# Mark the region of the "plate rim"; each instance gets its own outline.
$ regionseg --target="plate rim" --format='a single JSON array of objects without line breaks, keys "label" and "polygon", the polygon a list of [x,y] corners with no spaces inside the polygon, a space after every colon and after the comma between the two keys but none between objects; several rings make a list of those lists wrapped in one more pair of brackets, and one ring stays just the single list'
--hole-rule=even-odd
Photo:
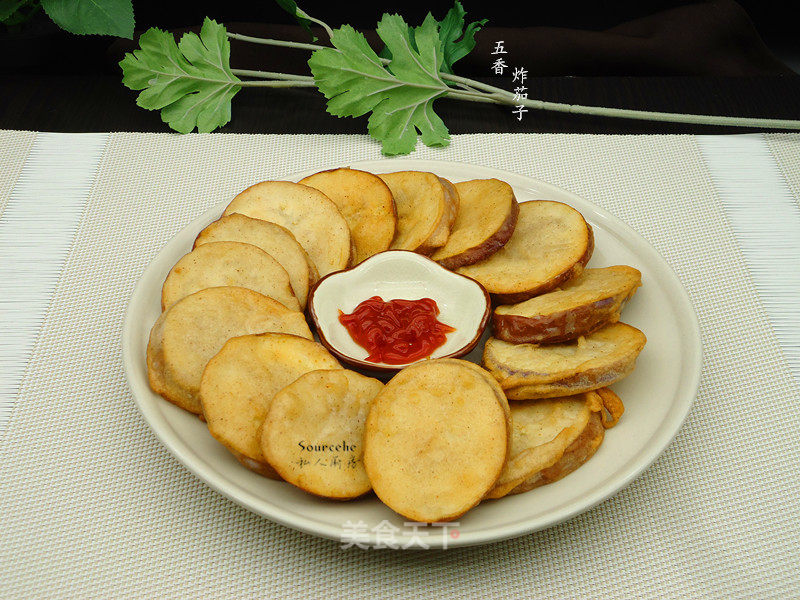
[{"label": "plate rim", "polygon": [[[689,368],[688,377],[682,377],[674,397],[682,400],[678,412],[668,412],[668,428],[662,427],[651,437],[641,458],[629,460],[620,475],[604,479],[590,494],[556,510],[529,521],[497,526],[484,530],[465,533],[445,544],[449,548],[484,544],[510,539],[557,525],[591,509],[628,486],[656,461],[677,436],[692,409],[701,380],[703,350],[698,317],[687,291],[674,269],[649,242],[630,226],[610,212],[575,193],[537,178],[510,171],[467,162],[429,159],[388,158],[375,160],[353,161],[348,166],[365,170],[403,167],[415,170],[436,170],[437,165],[470,170],[477,178],[487,175],[508,181],[514,188],[524,185],[565,197],[571,202],[591,207],[595,221],[600,220],[604,229],[624,235],[626,239],[645,249],[678,294],[669,300],[678,317],[684,320],[692,339],[684,339],[684,346],[688,345],[690,353],[683,355],[681,375],[685,367]],[[212,489],[246,509],[279,524],[318,537],[342,542],[342,529],[307,516],[299,517],[274,504],[266,512],[263,506],[264,501],[238,485],[233,492],[227,488],[224,474],[195,454],[182,442],[168,419],[147,402],[147,396],[153,394],[138,372],[135,363],[144,359],[134,355],[138,322],[134,318],[134,309],[141,302],[146,302],[144,283],[155,264],[169,252],[172,240],[182,232],[217,214],[228,202],[221,202],[208,209],[186,224],[154,255],[140,275],[126,305],[121,341],[123,364],[128,385],[139,412],[156,437],[181,464]],[[313,168],[283,176],[284,180],[296,181],[321,169]],[[379,541],[371,530],[368,537],[358,541],[371,547],[377,546]],[[401,544],[414,540],[410,535],[398,534],[392,540]],[[442,547],[441,543],[426,539],[430,548]]]}]

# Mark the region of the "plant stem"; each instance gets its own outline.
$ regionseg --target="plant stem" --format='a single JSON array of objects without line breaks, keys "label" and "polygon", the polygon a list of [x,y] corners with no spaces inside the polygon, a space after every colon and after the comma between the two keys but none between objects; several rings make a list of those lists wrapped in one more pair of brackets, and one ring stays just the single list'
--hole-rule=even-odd
[{"label": "plant stem", "polygon": [[460,88],[466,91],[474,93],[481,93],[477,89],[473,87],[466,84],[460,83],[455,84]]},{"label": "plant stem", "polygon": [[459,84],[466,85],[495,94],[497,94],[514,97],[512,93],[506,90],[467,78],[452,74],[442,73],[440,71],[439,75],[444,80],[453,82]]},{"label": "plant stem", "polygon": [[309,81],[287,80],[264,80],[258,81],[248,80],[244,80],[239,83],[242,87],[263,87],[278,88],[301,87],[316,87],[316,84],[313,80]]},{"label": "plant stem", "polygon": [[756,118],[690,114],[647,111],[556,103],[536,100],[523,100],[522,104],[530,108],[550,111],[597,116],[666,122],[755,128],[764,129],[785,129],[800,130],[800,120]]},{"label": "plant stem", "polygon": [[488,94],[478,92],[476,93],[465,90],[460,90],[449,88],[444,98],[449,98],[477,102],[499,104],[499,102]]},{"label": "plant stem", "polygon": [[[774,119],[674,113],[602,107],[598,106],[576,105],[531,99],[522,99],[514,100],[514,96],[509,91],[503,94],[493,93],[484,95],[484,98],[493,103],[511,106],[524,106],[531,109],[604,117],[704,125],[725,126],[767,129],[785,129],[800,130],[800,120]],[[459,94],[458,98],[466,100],[475,100],[471,95],[467,96]]]},{"label": "plant stem", "polygon": [[329,25],[324,22],[309,15],[303,11],[298,8],[296,8],[297,15],[308,20],[317,24],[323,27],[329,37],[332,38],[333,32]]},{"label": "plant stem", "polygon": [[328,47],[314,44],[305,43],[254,37],[240,34],[231,33],[227,33],[227,36],[232,39],[253,43],[265,45],[295,48],[307,50],[317,50]]},{"label": "plant stem", "polygon": [[289,74],[274,72],[249,70],[243,69],[231,69],[231,72],[235,75],[239,76],[254,77],[264,79],[272,79],[279,80],[313,82],[313,77],[302,75]]},{"label": "plant stem", "polygon": [[[531,99],[515,99],[514,94],[507,90],[464,77],[439,72],[441,80],[457,84],[462,90],[450,88],[447,93],[447,97],[463,100],[512,106],[524,106],[530,109],[605,117],[680,123],[771,129],[785,129],[800,130],[800,120],[753,118],[675,113],[568,104]],[[300,87],[309,87],[314,85],[312,77],[268,72],[237,70],[233,70],[234,74],[285,80],[284,85],[277,85],[281,82],[243,82],[243,85],[270,87],[292,87],[291,82],[295,82]],[[257,44],[294,48],[314,51],[330,47],[321,45],[254,37],[227,32],[229,38]],[[383,64],[391,63],[390,59],[380,59]]]}]

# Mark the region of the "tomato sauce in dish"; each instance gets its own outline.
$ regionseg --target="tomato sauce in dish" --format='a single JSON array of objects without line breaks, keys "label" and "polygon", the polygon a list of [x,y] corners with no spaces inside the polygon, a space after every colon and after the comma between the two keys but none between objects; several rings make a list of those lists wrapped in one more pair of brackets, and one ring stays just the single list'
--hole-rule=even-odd
[{"label": "tomato sauce in dish", "polygon": [[385,301],[379,296],[373,296],[359,304],[352,313],[348,314],[339,311],[339,321],[347,329],[354,341],[367,350],[369,354],[365,361],[395,365],[410,363],[429,356],[438,348],[444,344],[448,333],[456,329],[437,320],[440,310],[437,304],[432,298],[424,298],[417,300],[407,300],[397,299]]}]

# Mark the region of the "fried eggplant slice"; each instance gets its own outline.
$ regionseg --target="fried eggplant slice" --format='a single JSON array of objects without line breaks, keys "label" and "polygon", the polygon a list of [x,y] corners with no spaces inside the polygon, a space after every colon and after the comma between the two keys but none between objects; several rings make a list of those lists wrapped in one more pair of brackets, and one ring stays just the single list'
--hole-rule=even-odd
[{"label": "fried eggplant slice", "polygon": [[624,409],[622,402],[614,392],[607,388],[602,388],[588,394],[597,394],[595,401],[591,407],[592,414],[586,427],[580,435],[569,445],[561,458],[551,466],[540,471],[508,492],[509,495],[526,492],[542,485],[554,482],[573,472],[588,461],[595,453],[604,440],[605,430],[614,426],[618,421]]},{"label": "fried eggplant slice", "polygon": [[490,337],[484,349],[483,364],[499,382],[509,400],[521,400],[547,398],[577,394],[607,386],[624,378],[634,370],[636,359],[646,343],[645,335],[635,327],[622,323],[613,323],[575,341],[549,345],[513,344]]},{"label": "fried eggplant slice", "polygon": [[275,223],[249,217],[235,213],[219,219],[208,225],[196,238],[194,248],[207,243],[224,241],[248,243],[257,246],[275,259],[287,271],[293,292],[300,304],[301,310],[305,307],[310,286],[316,282],[317,277],[315,268],[308,255],[289,230]]},{"label": "fried eggplant slice", "polygon": [[363,464],[363,441],[365,421],[371,402],[384,386],[380,381],[349,370],[314,370],[301,376],[278,392],[272,400],[262,427],[261,448],[264,456],[271,466],[288,482],[310,493],[324,497],[343,500],[355,498],[368,492],[371,488]]},{"label": "fried eggplant slice", "polygon": [[289,230],[307,253],[321,276],[346,268],[350,264],[351,252],[351,237],[347,222],[335,204],[326,195],[315,188],[287,181],[265,181],[249,187],[236,196],[224,211],[224,216],[237,213],[275,223]]},{"label": "fried eggplant slice", "polygon": [[510,404],[512,425],[511,448],[507,461],[497,482],[487,495],[486,498],[500,498],[541,471],[552,466],[560,460],[573,442],[579,438],[589,422],[594,404],[593,393],[580,395],[522,402],[515,402]]},{"label": "fried eggplant slice", "polygon": [[203,244],[179,260],[169,273],[162,287],[162,310],[165,310],[184,297],[206,288],[225,286],[233,286],[247,288],[276,300],[291,310],[300,310],[300,305],[293,291],[288,274],[281,264],[270,255],[252,244],[226,241]]},{"label": "fried eggplant slice", "polygon": [[336,369],[341,367],[322,345],[303,337],[280,333],[265,333],[231,338],[209,362],[202,376],[199,396],[204,418],[213,437],[234,453],[245,466],[257,471],[269,466],[261,450],[261,428],[275,394],[304,374],[321,369]]},{"label": "fried eggplant slice", "polygon": [[300,183],[319,190],[334,202],[343,216],[349,228],[354,246],[353,265],[357,264],[376,253],[389,249],[397,227],[397,214],[392,192],[378,176],[364,171],[347,168],[338,168],[317,173],[302,179]]},{"label": "fried eggplant slice", "polygon": [[555,343],[573,340],[609,323],[618,321],[623,307],[641,284],[641,274],[637,269],[627,266],[613,266],[611,267],[587,269],[579,276],[569,281],[559,289],[538,296],[518,304],[498,306],[494,312],[492,323],[495,338],[512,343]]},{"label": "fried eggplant slice", "polygon": [[494,485],[502,470],[508,452],[509,434],[507,414],[492,385],[474,368],[456,360],[429,360],[407,367],[394,376],[373,401],[366,421],[364,441],[364,466],[375,493],[391,509],[412,521],[438,522],[456,519],[478,503]]},{"label": "fried eggplant slice", "polygon": [[392,249],[407,250],[428,254],[445,244],[448,238],[458,210],[458,197],[454,187],[446,180],[440,178],[432,173],[417,171],[403,171],[377,175],[389,186],[395,200],[398,216],[397,232],[391,245]]},{"label": "fried eggplant slice", "polygon": [[519,215],[513,235],[504,246],[485,260],[459,268],[457,272],[477,280],[492,294],[495,301],[501,304],[517,303],[552,290],[580,274],[592,255],[594,244],[593,230],[579,212],[567,204],[551,201],[538,200],[522,203],[519,208]]},{"label": "fried eggplant slice", "polygon": [[496,179],[466,181],[454,184],[459,197],[459,209],[450,234],[445,245],[434,252],[432,258],[446,268],[455,269],[485,260],[503,247],[510,239],[515,229],[519,211],[519,206],[511,186],[504,182]]},{"label": "fried eggplant slice", "polygon": [[245,288],[235,287],[216,287],[199,291],[180,300],[160,316],[151,330],[147,351],[148,376],[151,388],[166,399],[192,413],[201,414],[201,406],[198,396],[202,374],[208,362],[231,337],[252,333],[273,332],[291,333],[309,339],[313,337],[302,312],[290,310],[276,300]]}]

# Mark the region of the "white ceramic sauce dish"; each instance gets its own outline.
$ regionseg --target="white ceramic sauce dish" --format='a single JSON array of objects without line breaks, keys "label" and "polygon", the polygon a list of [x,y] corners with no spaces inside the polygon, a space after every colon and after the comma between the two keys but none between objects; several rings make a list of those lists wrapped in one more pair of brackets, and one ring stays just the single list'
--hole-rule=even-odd
[{"label": "white ceramic sauce dish", "polygon": [[367,362],[368,351],[357,343],[339,319],[339,310],[348,315],[364,300],[377,296],[388,302],[395,299],[412,300],[432,298],[440,310],[437,320],[456,329],[447,334],[447,341],[426,358],[460,357],[468,353],[479,341],[486,327],[491,308],[489,293],[476,281],[443,268],[431,259],[413,252],[401,250],[391,250],[376,254],[350,269],[329,274],[318,282],[309,295],[309,311],[321,342],[338,358],[351,366],[378,371],[397,371],[417,361],[397,365],[378,362]]}]

